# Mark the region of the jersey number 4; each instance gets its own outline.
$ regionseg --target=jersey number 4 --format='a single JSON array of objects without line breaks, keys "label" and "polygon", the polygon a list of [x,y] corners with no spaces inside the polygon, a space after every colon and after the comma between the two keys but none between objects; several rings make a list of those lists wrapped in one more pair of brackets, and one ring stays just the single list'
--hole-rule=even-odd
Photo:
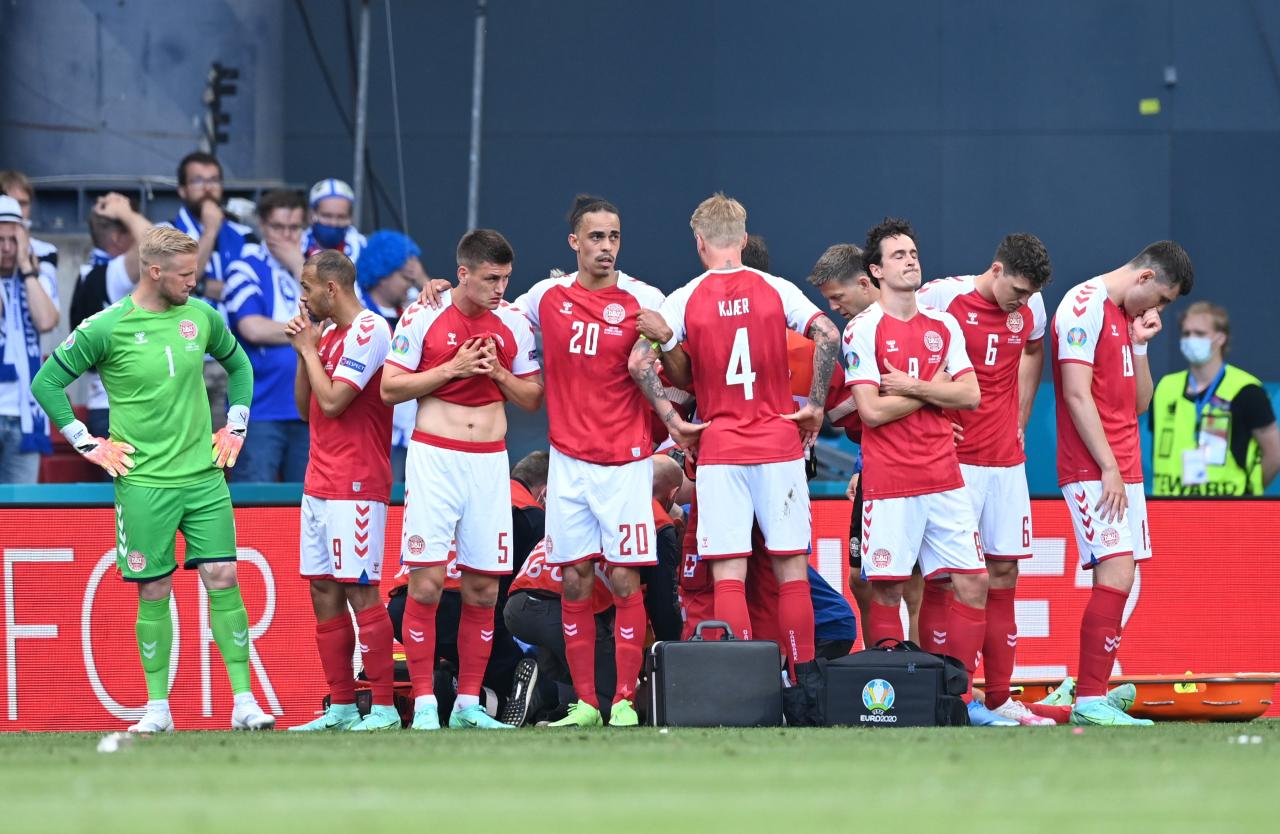
[{"label": "jersey number 4", "polygon": [[747,328],[742,326],[736,330],[732,346],[725,378],[726,385],[743,385],[743,398],[748,401],[753,399],[756,374],[752,369]]}]

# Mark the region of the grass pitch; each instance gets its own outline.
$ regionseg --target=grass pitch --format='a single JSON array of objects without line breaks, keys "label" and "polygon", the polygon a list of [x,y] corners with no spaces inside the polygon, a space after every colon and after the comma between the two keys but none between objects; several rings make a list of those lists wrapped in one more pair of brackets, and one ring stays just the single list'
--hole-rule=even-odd
[{"label": "grass pitch", "polygon": [[[949,729],[556,731],[527,729],[505,733],[446,730],[432,734],[185,733],[142,739],[115,754],[96,753],[100,733],[0,735],[0,827],[7,832],[288,832],[505,832],[711,832],[799,834],[873,830],[1004,831],[1274,832],[1280,805],[1274,776],[1280,771],[1280,721],[1258,721],[1245,725],[1167,725],[1144,729]],[[1231,743],[1241,734],[1261,737],[1261,743]]]}]

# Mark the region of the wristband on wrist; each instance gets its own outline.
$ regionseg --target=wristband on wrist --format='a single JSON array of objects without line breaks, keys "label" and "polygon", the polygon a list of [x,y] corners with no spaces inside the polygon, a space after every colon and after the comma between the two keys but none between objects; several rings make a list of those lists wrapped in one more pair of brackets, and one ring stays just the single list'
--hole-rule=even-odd
[{"label": "wristband on wrist", "polygon": [[1147,354],[1148,346],[1146,343],[1133,345],[1133,353],[1137,356],[1143,356]]}]

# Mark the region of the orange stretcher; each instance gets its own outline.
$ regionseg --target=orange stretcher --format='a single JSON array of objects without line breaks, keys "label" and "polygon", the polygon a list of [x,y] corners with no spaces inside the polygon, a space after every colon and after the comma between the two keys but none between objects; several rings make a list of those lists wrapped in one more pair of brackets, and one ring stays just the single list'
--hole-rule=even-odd
[{"label": "orange stretcher", "polygon": [[[1280,673],[1203,674],[1126,676],[1111,678],[1110,687],[1130,682],[1137,687],[1137,696],[1128,714],[1157,721],[1224,722],[1243,722],[1260,717],[1270,708],[1276,684],[1280,682]],[[1020,701],[1035,702],[1045,698],[1062,680],[1035,679],[1012,681],[1012,697]],[[975,681],[975,687],[981,688],[981,681]]]}]

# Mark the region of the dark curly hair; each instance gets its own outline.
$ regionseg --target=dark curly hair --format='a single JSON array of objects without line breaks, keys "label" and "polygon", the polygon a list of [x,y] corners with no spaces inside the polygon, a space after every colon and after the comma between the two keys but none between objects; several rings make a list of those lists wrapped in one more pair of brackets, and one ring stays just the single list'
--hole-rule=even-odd
[{"label": "dark curly hair", "polygon": [[901,235],[909,237],[916,242],[916,236],[913,228],[907,219],[892,217],[886,217],[883,221],[870,229],[867,234],[862,254],[863,268],[875,287],[880,288],[879,280],[875,278],[870,269],[871,265],[882,265],[881,243],[884,239]]},{"label": "dark curly hair", "polygon": [[1034,235],[1025,233],[1015,233],[1005,237],[995,252],[994,261],[1001,263],[1007,273],[1027,278],[1036,290],[1042,289],[1051,279],[1052,269],[1048,253],[1040,239]]}]

